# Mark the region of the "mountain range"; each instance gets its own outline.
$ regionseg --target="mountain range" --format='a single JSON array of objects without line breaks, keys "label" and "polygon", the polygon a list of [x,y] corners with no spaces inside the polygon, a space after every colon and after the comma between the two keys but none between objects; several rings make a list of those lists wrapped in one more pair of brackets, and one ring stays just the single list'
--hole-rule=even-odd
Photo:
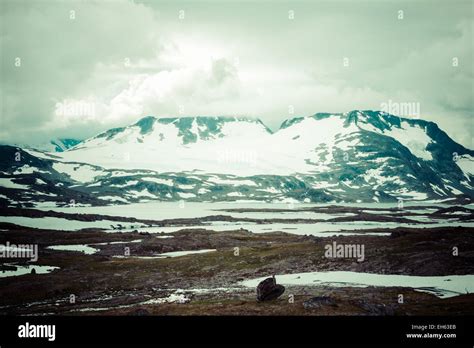
[{"label": "mountain range", "polygon": [[33,146],[28,144],[17,143],[9,144],[0,143],[0,145],[9,145],[17,147],[30,149],[34,149],[46,152],[62,152],[79,144],[82,140],[75,139],[71,138],[55,138],[48,141],[37,144]]},{"label": "mountain range", "polygon": [[93,204],[137,202],[146,200],[237,201],[326,202],[395,202],[401,200],[439,200],[454,199],[471,202],[474,191],[474,152],[455,142],[433,122],[403,118],[378,111],[355,111],[345,113],[320,113],[305,117],[297,117],[284,121],[278,130],[273,132],[259,119],[240,117],[204,117],[157,118],[148,116],[129,126],[111,129],[57,152],[6,145],[0,146],[0,205]]}]

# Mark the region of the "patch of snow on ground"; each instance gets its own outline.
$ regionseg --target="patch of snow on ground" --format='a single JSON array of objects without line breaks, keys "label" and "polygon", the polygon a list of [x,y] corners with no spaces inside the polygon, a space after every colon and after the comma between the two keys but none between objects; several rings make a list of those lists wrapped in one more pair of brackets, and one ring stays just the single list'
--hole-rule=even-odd
[{"label": "patch of snow on ground", "polygon": [[474,176],[474,157],[471,156],[466,154],[459,157],[456,161],[456,163],[458,166],[462,171],[467,179],[470,180],[469,175]]},{"label": "patch of snow on ground", "polygon": [[203,253],[214,252],[217,250],[215,249],[202,249],[200,250],[181,251],[169,252],[168,252],[157,255],[159,257],[178,257],[193,254],[198,254]]},{"label": "patch of snow on ground", "polygon": [[56,269],[59,269],[59,267],[52,266],[36,265],[30,265],[24,266],[16,265],[12,265],[10,266],[14,266],[18,269],[14,271],[12,270],[6,270],[0,271],[0,278],[15,276],[19,276],[29,274],[31,274],[32,269],[34,269],[37,275],[38,274],[42,274],[49,273]]},{"label": "patch of snow on ground", "polygon": [[156,198],[156,196],[150,193],[147,189],[144,189],[141,191],[132,190],[128,191],[128,194],[133,196],[134,197],[143,197]]},{"label": "patch of snow on ground", "polygon": [[[474,292],[474,275],[431,276],[418,276],[378,274],[358,272],[336,271],[328,272],[314,272],[280,275],[276,276],[276,282],[285,285],[305,285],[339,287],[366,287],[370,286],[389,287],[409,287],[419,291],[431,293],[441,298],[445,298]],[[260,281],[264,280],[266,277],[243,281],[240,284],[247,287],[256,287]]]},{"label": "patch of snow on ground", "polygon": [[412,154],[424,160],[433,160],[432,153],[426,150],[427,146],[432,140],[427,134],[425,130],[418,126],[411,126],[407,121],[401,121],[401,128],[393,127],[389,130],[385,130],[383,134],[390,136],[409,149]]},{"label": "patch of snow on ground", "polygon": [[183,198],[192,198],[197,196],[193,193],[191,193],[179,192],[178,195]]},{"label": "patch of snow on ground", "polygon": [[0,178],[0,187],[2,187],[16,189],[28,190],[30,188],[26,185],[18,184],[12,181],[12,179],[8,178]]},{"label": "patch of snow on ground", "polygon": [[93,254],[99,251],[98,249],[91,247],[87,245],[79,244],[81,245],[58,245],[48,246],[46,249],[56,250],[61,251],[72,251],[84,253],[84,254],[89,255]]},{"label": "patch of snow on ground", "polygon": [[122,188],[124,187],[133,186],[135,185],[139,182],[136,180],[132,180],[130,181],[129,181],[123,184],[113,184],[109,186],[114,187]]},{"label": "patch of snow on ground", "polygon": [[127,200],[121,197],[117,196],[100,196],[102,197],[98,197],[103,200],[113,201],[117,201],[124,202],[124,203],[128,202]]},{"label": "patch of snow on ground", "polygon": [[86,164],[69,163],[61,162],[53,162],[53,169],[59,172],[66,174],[73,180],[84,183],[94,181],[95,178],[104,174],[102,170],[98,170],[91,166]]}]

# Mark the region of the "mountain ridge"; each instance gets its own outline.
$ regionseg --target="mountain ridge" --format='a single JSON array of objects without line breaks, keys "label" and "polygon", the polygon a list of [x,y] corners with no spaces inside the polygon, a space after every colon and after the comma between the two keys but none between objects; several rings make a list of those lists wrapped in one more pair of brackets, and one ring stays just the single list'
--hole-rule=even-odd
[{"label": "mountain ridge", "polygon": [[[69,193],[61,195],[94,204],[98,201],[117,202],[135,202],[148,199],[168,200],[221,201],[235,200],[276,201],[336,202],[459,199],[471,200],[474,193],[474,151],[467,149],[453,140],[433,122],[407,119],[376,111],[353,111],[339,114],[323,113],[289,119],[275,132],[269,132],[261,120],[230,117],[201,117],[167,118],[145,117],[126,127],[114,128],[86,140],[65,152],[54,154],[27,149],[23,151],[38,160],[31,164],[10,162],[0,176],[0,195],[23,202],[35,202],[24,190],[29,184],[38,192],[46,193],[43,186],[35,184],[35,180],[54,183]],[[38,196],[48,200],[62,200],[58,197]]]}]

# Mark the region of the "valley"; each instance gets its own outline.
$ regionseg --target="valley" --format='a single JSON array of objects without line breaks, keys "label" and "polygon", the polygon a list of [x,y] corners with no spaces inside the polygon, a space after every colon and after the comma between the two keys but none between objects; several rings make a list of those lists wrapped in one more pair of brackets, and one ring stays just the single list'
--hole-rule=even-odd
[{"label": "valley", "polygon": [[[0,223],[0,243],[38,244],[39,258],[34,264],[24,260],[4,259],[0,273],[0,314],[59,315],[459,315],[473,310],[472,291],[474,268],[474,211],[471,206],[413,205],[400,210],[397,206],[337,206],[317,205],[289,206],[278,204],[196,204],[186,203],[182,209],[176,201],[174,207],[152,203],[131,207],[124,206],[87,208],[19,209],[0,211],[2,222],[9,215],[39,221],[53,215],[62,221],[81,221],[91,224],[84,228],[54,229],[23,226],[21,221]],[[274,275],[287,289],[276,301],[258,303],[255,298],[255,279]],[[329,258],[325,256],[326,245],[364,245],[364,257],[362,263],[352,258]],[[376,220],[390,218],[399,219],[402,214],[406,219],[424,216],[424,221],[417,221],[401,226],[398,222],[390,229]],[[40,268],[36,274],[4,275],[16,265]],[[307,225],[314,227],[314,233],[297,233],[291,228],[301,223],[302,216]],[[338,230],[317,232],[319,223],[336,224]],[[121,230],[99,225],[103,221],[123,224]],[[266,226],[275,230],[251,230],[254,225]],[[345,226],[337,225],[342,213]],[[453,247],[458,247],[458,254],[453,256]],[[399,294],[403,295],[403,303],[399,303]],[[316,298],[327,298],[321,304]],[[219,231],[222,225],[230,227]]]}]

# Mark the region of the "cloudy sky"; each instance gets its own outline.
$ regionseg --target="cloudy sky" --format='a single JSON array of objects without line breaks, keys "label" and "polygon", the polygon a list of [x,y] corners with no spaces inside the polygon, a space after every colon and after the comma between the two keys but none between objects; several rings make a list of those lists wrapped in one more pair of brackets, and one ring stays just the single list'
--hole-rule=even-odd
[{"label": "cloudy sky", "polygon": [[34,144],[58,137],[86,138],[112,127],[127,125],[146,115],[165,116],[196,115],[246,115],[260,118],[274,130],[287,118],[321,112],[344,112],[356,109],[381,109],[384,103],[416,103],[420,111],[419,117],[437,122],[453,139],[473,149],[474,74],[473,43],[474,2],[468,1],[270,1],[48,1],[0,0],[1,37],[0,42],[1,57],[0,94],[1,98],[0,141]]}]

